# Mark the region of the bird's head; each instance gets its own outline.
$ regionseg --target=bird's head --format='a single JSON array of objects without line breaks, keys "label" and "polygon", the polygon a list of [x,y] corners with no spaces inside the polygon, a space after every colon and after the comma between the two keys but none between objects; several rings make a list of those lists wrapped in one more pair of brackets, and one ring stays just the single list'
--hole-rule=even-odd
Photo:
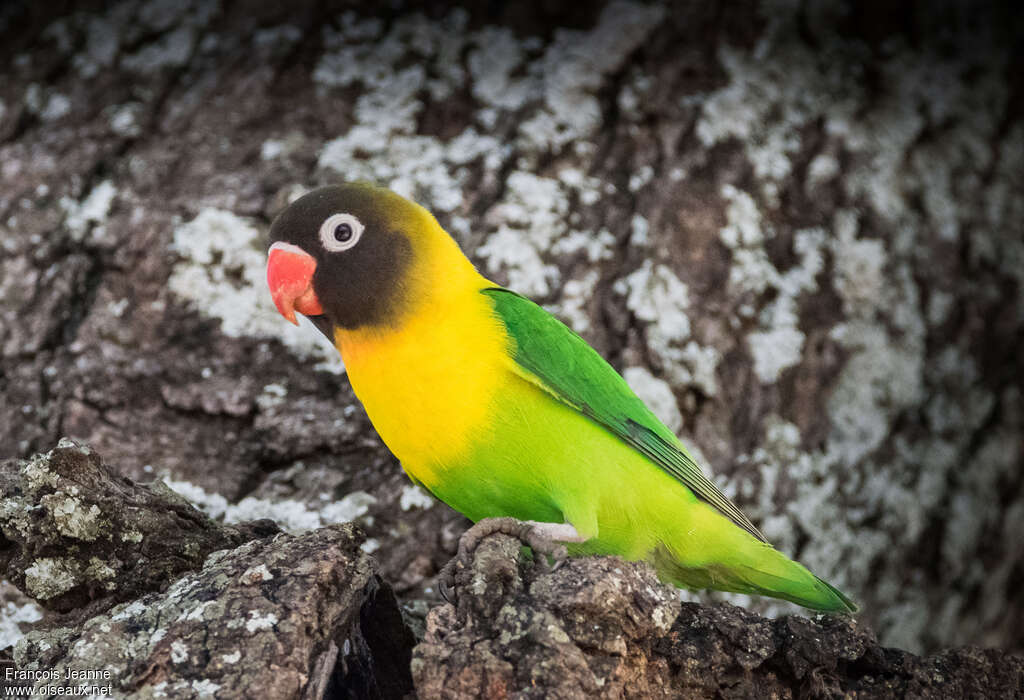
[{"label": "bird's head", "polygon": [[437,248],[455,245],[427,210],[389,190],[361,182],[318,188],[295,200],[279,215],[271,226],[267,278],[273,300],[281,315],[296,324],[295,311],[306,315],[330,338],[334,329],[374,328],[394,325],[410,307],[410,298],[422,292],[424,271]]}]

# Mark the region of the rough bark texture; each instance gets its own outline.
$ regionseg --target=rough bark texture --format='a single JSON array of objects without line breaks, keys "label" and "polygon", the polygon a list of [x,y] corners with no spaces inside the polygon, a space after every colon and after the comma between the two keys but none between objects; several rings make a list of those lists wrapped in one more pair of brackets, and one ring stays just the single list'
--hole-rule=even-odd
[{"label": "rough bark texture", "polygon": [[[405,624],[390,587],[378,577],[376,563],[360,549],[366,538],[353,524],[328,526],[300,536],[279,534],[274,526],[252,528],[262,539],[217,525],[175,495],[158,494],[109,473],[89,448],[63,445],[3,475],[1,509],[5,539],[0,539],[9,579],[45,605],[73,613],[27,634],[15,648],[11,664],[0,657],[0,680],[9,668],[47,673],[34,684],[39,687],[109,686],[115,697],[224,698],[396,698],[412,691],[409,663],[414,637]],[[110,672],[110,677],[101,679],[68,676],[69,670]]]},{"label": "rough bark texture", "polygon": [[[152,493],[106,471],[94,453],[82,446],[63,445],[5,475],[3,513],[19,515],[4,524],[23,551],[47,552],[54,530],[65,532],[74,521],[77,543],[63,548],[64,569],[53,566],[34,584],[12,576],[32,595],[52,588],[77,561],[109,562],[111,533],[142,531],[142,539],[120,547],[119,555],[132,561],[140,550],[153,554],[153,572],[145,576],[152,593],[125,575],[103,579],[104,599],[127,601],[110,608],[69,593],[61,601],[75,613],[41,624],[0,655],[0,681],[37,689],[94,687],[124,698],[606,698],[831,698],[835,697],[914,698],[1010,697],[1024,693],[1024,660],[996,650],[962,649],[926,658],[879,646],[872,633],[848,617],[766,619],[734,605],[681,603],[676,590],[660,583],[648,565],[595,557],[570,560],[554,571],[536,565],[519,541],[501,534],[485,539],[457,578],[457,606],[443,604],[428,613],[424,637],[418,645],[375,561],[361,549],[366,538],[354,524],[331,525],[300,535],[279,534],[238,544],[223,536],[226,548],[176,567],[167,567],[164,539],[186,553],[207,548],[216,526],[176,500],[166,505],[173,517],[192,526],[146,529],[155,519]],[[26,527],[29,517],[42,522],[53,517],[52,507],[23,502],[41,478],[55,491],[73,492],[81,502],[52,527]],[[108,491],[102,512],[88,503],[91,493]],[[77,536],[95,530],[95,539]]]},{"label": "rough bark texture", "polygon": [[[329,526],[301,536],[282,535],[269,541],[255,541],[209,558],[201,571],[179,578],[166,593],[146,595],[72,628],[60,627],[29,633],[15,651],[14,662],[21,669],[47,669],[63,674],[66,669],[107,669],[111,674],[116,697],[223,698],[396,698],[412,690],[408,664],[413,637],[404,624],[392,591],[374,573],[375,563],[358,548],[364,538],[354,526]],[[73,680],[41,681],[36,685],[80,685]]]},{"label": "rough bark texture", "polygon": [[0,573],[47,609],[65,612],[85,607],[93,614],[118,603],[164,587],[184,572],[200,568],[210,553],[280,532],[274,522],[265,520],[234,527],[219,525],[160,482],[146,488],[111,472],[92,449],[65,440],[57,448],[22,463],[12,459],[0,464]]},{"label": "rough bark texture", "polygon": [[850,618],[834,616],[765,618],[729,604],[702,605],[679,602],[674,591],[661,585],[649,567],[612,558],[572,560],[552,574],[535,575],[535,567],[520,560],[520,543],[502,535],[487,539],[478,550],[457,607],[440,605],[428,614],[426,638],[415,649],[412,666],[417,693],[423,698],[798,698],[976,698],[1019,697],[1024,691],[1024,660],[994,650],[962,649],[924,658],[880,646],[872,633]]},{"label": "rough bark texture", "polygon": [[[452,10],[409,6],[372,18],[330,2],[125,2],[79,4],[61,15],[62,3],[4,2],[0,19],[0,456],[25,458],[67,436],[88,441],[124,474],[146,482],[157,474],[216,519],[232,522],[268,516],[293,532],[356,519],[400,598],[422,612],[465,521],[408,483],[369,425],[334,356],[312,328],[290,329],[273,311],[262,282],[265,232],[273,215],[302,188],[348,178],[370,178],[409,194],[430,207],[487,274],[543,302],[595,345],[689,445],[774,543],[853,595],[885,643],[918,651],[968,643],[1021,649],[1024,624],[1024,484],[1019,341],[1024,333],[1024,135],[1019,18],[995,5],[923,3],[894,11],[872,4],[575,3],[534,13],[521,3]],[[0,628],[39,614],[19,603]],[[756,609],[777,614],[786,607],[758,601]]]}]

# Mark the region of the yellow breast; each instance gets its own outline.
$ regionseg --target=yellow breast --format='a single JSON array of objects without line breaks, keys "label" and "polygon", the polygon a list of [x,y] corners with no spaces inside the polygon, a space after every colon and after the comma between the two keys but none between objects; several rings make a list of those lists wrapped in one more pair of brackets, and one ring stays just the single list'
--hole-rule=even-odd
[{"label": "yellow breast", "polygon": [[368,331],[335,330],[335,343],[341,353],[352,386],[379,434],[409,474],[430,488],[444,469],[458,464],[479,440],[488,438],[490,410],[509,374],[505,371],[508,339],[504,326],[494,316],[486,296],[478,291],[491,283],[482,277],[462,294],[420,308],[397,328]]}]

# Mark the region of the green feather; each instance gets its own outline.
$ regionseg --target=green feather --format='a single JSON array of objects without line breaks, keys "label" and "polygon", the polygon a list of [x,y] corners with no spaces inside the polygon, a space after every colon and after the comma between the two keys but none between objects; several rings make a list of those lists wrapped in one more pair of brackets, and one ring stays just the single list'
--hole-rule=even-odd
[{"label": "green feather", "polygon": [[557,398],[600,424],[639,451],[734,523],[764,543],[766,539],[741,511],[707,478],[672,432],[651,412],[616,371],[578,335],[534,302],[504,288],[490,288],[482,291],[493,299],[496,310],[516,343],[514,356],[517,363],[541,381],[542,387]]},{"label": "green feather", "polygon": [[[625,502],[635,502],[625,489],[642,489],[652,504],[623,517],[600,507],[595,517],[617,524],[596,538],[571,548],[574,552],[642,556],[654,564],[663,578],[677,585],[775,596],[820,610],[855,611],[857,606],[837,589],[774,549],[745,515],[710,482],[672,432],[639,399],[619,374],[584,340],[534,302],[503,288],[488,288],[481,291],[492,300],[495,313],[510,335],[517,375],[551,397],[604,429],[634,450],[635,460],[606,447],[605,458],[630,471],[633,484],[621,483],[617,496]],[[523,451],[519,469],[510,469],[502,457],[492,462],[482,451],[476,454],[483,471],[501,472],[503,481],[525,480],[513,489],[499,487],[504,504],[515,504],[508,512],[533,519],[552,519],[530,479],[528,461],[546,462],[550,470],[564,463],[564,456],[546,457],[536,451],[546,444],[553,452],[561,449],[550,435],[538,434],[533,442],[519,436],[515,440]],[[582,532],[594,528],[592,505],[579,495],[570,496],[563,492],[556,506]],[[708,515],[702,515],[700,502],[681,497],[673,501],[643,464],[652,463],[677,482],[679,491],[706,504]],[[615,489],[610,471],[577,475],[581,490],[587,482],[604,484],[596,489]],[[479,478],[473,486],[449,486],[452,500],[464,499],[472,487],[475,498],[482,498],[484,480]],[[579,445],[581,463],[594,465],[600,458],[599,448]],[[674,523],[690,523],[688,544],[674,543],[669,533],[680,531]],[[666,503],[675,503],[675,512],[663,510]],[[481,514],[495,507],[489,504],[475,511]],[[552,424],[566,420],[551,413]],[[647,518],[646,524],[633,520],[638,517]],[[544,430],[558,431],[554,424]]]}]

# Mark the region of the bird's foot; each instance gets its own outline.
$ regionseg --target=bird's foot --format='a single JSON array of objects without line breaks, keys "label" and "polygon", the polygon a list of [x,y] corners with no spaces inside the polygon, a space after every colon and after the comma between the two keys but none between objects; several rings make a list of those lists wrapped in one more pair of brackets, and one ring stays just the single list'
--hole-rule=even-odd
[{"label": "bird's foot", "polygon": [[470,566],[473,553],[483,539],[494,534],[505,534],[519,539],[533,551],[536,561],[548,571],[555,571],[567,558],[567,550],[563,542],[583,542],[584,540],[571,524],[528,521],[521,521],[511,517],[481,519],[461,536],[457,554],[442,569],[437,576],[439,591],[446,601],[454,604],[455,577],[460,563],[466,568]]}]

